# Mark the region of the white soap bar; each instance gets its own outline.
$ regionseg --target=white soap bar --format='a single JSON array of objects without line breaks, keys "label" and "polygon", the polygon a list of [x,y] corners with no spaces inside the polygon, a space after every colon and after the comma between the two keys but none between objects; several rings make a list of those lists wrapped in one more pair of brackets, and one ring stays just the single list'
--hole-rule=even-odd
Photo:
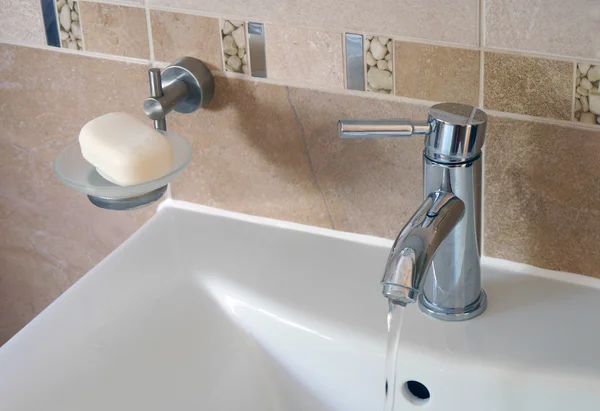
[{"label": "white soap bar", "polygon": [[79,141],[83,157],[98,170],[101,175],[110,181],[121,186],[126,186],[144,183],[160,178],[171,171],[173,164],[173,157],[171,145],[166,137],[138,119],[126,113],[117,112],[106,114],[89,122],[80,130]]}]

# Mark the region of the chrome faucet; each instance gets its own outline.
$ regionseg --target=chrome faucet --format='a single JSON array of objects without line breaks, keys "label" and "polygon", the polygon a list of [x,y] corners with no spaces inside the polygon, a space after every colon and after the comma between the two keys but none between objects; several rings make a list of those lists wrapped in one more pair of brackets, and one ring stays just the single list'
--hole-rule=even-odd
[{"label": "chrome faucet", "polygon": [[391,250],[382,280],[383,295],[393,303],[405,306],[418,300],[421,311],[434,318],[449,321],[461,321],[476,317],[486,309],[487,297],[481,286],[480,259],[481,245],[481,159],[487,123],[487,115],[477,108],[463,104],[443,103],[430,107],[427,122],[415,123],[404,120],[387,120],[369,121],[345,120],[339,121],[339,137],[344,138],[404,137],[415,135],[425,135],[425,146],[423,154],[424,172],[424,201],[406,225],[400,232]]}]

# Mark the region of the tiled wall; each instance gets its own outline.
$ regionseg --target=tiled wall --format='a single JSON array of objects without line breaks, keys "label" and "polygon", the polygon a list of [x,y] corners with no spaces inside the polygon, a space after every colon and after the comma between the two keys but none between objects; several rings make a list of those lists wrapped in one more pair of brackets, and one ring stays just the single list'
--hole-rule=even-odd
[{"label": "tiled wall", "polygon": [[[39,46],[45,37],[51,46],[58,33],[60,47],[144,60],[164,65],[182,55],[201,57],[212,70],[250,75],[245,22],[251,21],[265,24],[267,79],[279,83],[336,90],[347,84],[344,60],[344,35],[359,34],[364,38],[365,90],[428,101],[453,101],[477,105],[496,112],[510,113],[520,117],[580,122],[587,126],[600,128],[600,41],[595,34],[600,18],[600,9],[594,1],[585,0],[541,2],[537,0],[465,0],[425,1],[409,0],[390,2],[381,0],[368,3],[328,2],[310,0],[299,7],[292,1],[256,0],[228,0],[219,2],[200,0],[118,0],[107,3],[71,0],[28,0],[13,6],[12,0],[1,0],[3,9],[10,10],[1,17],[0,40]],[[44,6],[44,17],[38,1]]]},{"label": "tiled wall", "polygon": [[[546,267],[600,277],[600,197],[596,182],[600,173],[600,93],[600,37],[596,36],[600,9],[593,0],[482,0],[415,0],[358,2],[269,0],[140,0],[100,2],[69,0],[0,0],[0,112],[2,146],[0,192],[0,340],[1,344],[152,215],[154,207],[126,213],[103,211],[92,206],[86,198],[61,185],[52,175],[52,163],[58,151],[74,140],[82,124],[107,111],[124,110],[143,118],[140,106],[148,91],[146,70],[153,65],[163,67],[183,54],[203,59],[216,75],[217,92],[209,107],[191,115],[170,115],[169,128],[192,140],[193,162],[172,186],[172,197],[217,207],[348,231],[393,237],[421,201],[421,139],[342,141],[335,136],[337,118],[424,118],[429,105],[443,100],[482,106],[491,116],[486,146],[484,206],[484,254]],[[346,90],[345,34],[362,34],[364,47],[364,91]],[[247,26],[249,22],[265,24],[267,78],[253,78]]]}]

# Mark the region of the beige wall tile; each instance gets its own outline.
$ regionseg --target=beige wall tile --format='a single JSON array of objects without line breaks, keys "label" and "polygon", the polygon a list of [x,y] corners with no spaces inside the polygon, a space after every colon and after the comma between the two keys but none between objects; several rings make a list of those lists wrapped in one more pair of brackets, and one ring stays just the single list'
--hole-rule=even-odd
[{"label": "beige wall tile", "polygon": [[[0,227],[0,345],[8,339],[83,274],[90,269],[132,233],[155,211],[153,207],[122,213],[102,210],[93,206],[86,197],[63,185],[54,177],[52,165],[57,153],[67,144],[75,140],[81,126],[94,117],[115,110],[125,110],[137,115],[147,91],[146,66],[124,63],[44,50],[0,44],[0,77],[6,86],[0,88],[0,101],[10,101],[12,104],[0,104],[0,117],[3,125],[0,140]],[[98,78],[112,78],[111,87],[106,87]]]},{"label": "beige wall tile", "polygon": [[282,80],[301,81],[306,84],[344,88],[344,76],[342,34],[273,25],[265,25],[267,78]]},{"label": "beige wall tile", "polygon": [[484,107],[490,109],[521,114],[567,120],[571,119],[573,91],[573,72],[574,66],[572,62],[550,60],[510,54],[485,52],[484,57]]},{"label": "beige wall tile", "polygon": [[395,95],[428,100],[444,102],[453,102],[474,105],[478,104],[480,77],[480,51],[395,41]]},{"label": "beige wall tile", "polygon": [[477,45],[478,37],[478,0],[407,0],[362,2],[307,0],[301,2],[291,0],[149,0],[149,5],[172,7],[224,15],[235,14],[253,20],[291,26],[304,25],[327,30],[381,33],[398,36],[436,40],[464,44]]},{"label": "beige wall tile", "polygon": [[216,77],[216,92],[214,99],[207,108],[191,115],[171,115],[169,128],[191,139],[193,148],[192,162],[181,176],[172,184],[172,193],[174,198],[236,211],[331,228],[329,216],[321,194],[314,180],[301,129],[288,100],[286,87],[245,81],[237,79]]},{"label": "beige wall tile", "polygon": [[215,18],[153,10],[151,10],[151,23],[155,57],[156,60],[170,63],[183,56],[190,56],[200,59],[212,70],[222,70],[222,65],[219,29],[219,20]]},{"label": "beige wall tile", "polygon": [[46,45],[46,40],[43,20],[40,2],[39,0],[0,0],[0,41],[16,41],[34,45]]},{"label": "beige wall tile", "polygon": [[596,132],[545,124],[490,117],[486,146],[485,173],[484,253],[490,256],[522,262],[545,268],[583,274],[600,278],[600,220],[600,192],[597,188],[600,171],[600,131]]},{"label": "beige wall tile", "polygon": [[81,1],[79,6],[83,32],[85,50],[129,57],[148,59],[150,57],[147,22],[144,8]]},{"label": "beige wall tile", "polygon": [[[0,139],[10,142],[26,149],[48,162],[52,162],[60,150],[77,138],[80,129],[85,123],[98,116],[113,111],[126,111],[148,122],[141,109],[144,100],[148,95],[147,65],[126,63],[30,48],[11,47],[5,44],[0,50],[0,77],[6,86],[0,87],[0,101],[10,101],[12,104],[0,104],[0,117],[12,121],[4,121]],[[111,79],[108,86],[102,79]]]},{"label": "beige wall tile", "polygon": [[563,0],[485,0],[485,41],[487,46],[501,48],[554,54],[592,59],[600,59],[600,37],[598,33],[600,18],[600,8],[597,0],[571,0],[567,2]]},{"label": "beige wall tile", "polygon": [[346,118],[375,119],[409,118],[422,120],[426,118],[427,107],[397,102],[292,88],[290,92],[290,100],[294,106],[305,133],[315,173],[330,210],[335,228],[339,230],[362,233],[394,238],[422,202],[422,163],[423,139],[418,137],[406,139],[339,139],[337,132],[337,120]]}]

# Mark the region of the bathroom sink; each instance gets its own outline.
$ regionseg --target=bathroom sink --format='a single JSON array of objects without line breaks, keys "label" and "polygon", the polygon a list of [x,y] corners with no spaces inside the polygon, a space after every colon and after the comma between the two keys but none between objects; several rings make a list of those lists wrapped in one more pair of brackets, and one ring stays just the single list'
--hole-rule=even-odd
[{"label": "bathroom sink", "polygon": [[[50,410],[246,410],[349,411],[382,410],[384,405],[387,300],[381,296],[380,278],[391,246],[391,241],[247,216],[168,200],[145,226],[85,276],[0,349],[0,407],[1,411]],[[398,382],[417,381],[429,389],[430,397],[422,409],[451,411],[458,410],[598,410],[600,395],[600,280],[554,272],[485,257],[482,261],[483,285],[489,298],[488,309],[481,316],[465,322],[446,322],[428,318],[413,303],[405,309],[399,349]],[[414,396],[399,383],[397,403],[408,409],[421,408]]]}]

